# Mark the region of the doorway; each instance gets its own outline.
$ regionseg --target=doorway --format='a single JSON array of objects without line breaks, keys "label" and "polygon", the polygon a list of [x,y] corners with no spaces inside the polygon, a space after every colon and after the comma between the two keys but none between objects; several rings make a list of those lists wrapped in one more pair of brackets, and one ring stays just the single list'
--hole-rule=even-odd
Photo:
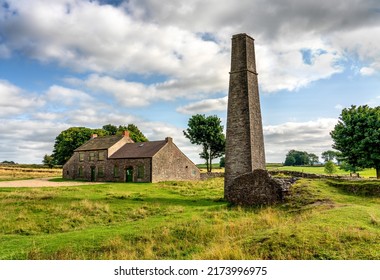
[{"label": "doorway", "polygon": [[96,180],[96,170],[94,166],[92,166],[91,169],[91,180],[92,182]]},{"label": "doorway", "polygon": [[126,174],[125,178],[126,180],[124,181],[129,182],[133,182],[133,167],[128,167],[126,170]]}]

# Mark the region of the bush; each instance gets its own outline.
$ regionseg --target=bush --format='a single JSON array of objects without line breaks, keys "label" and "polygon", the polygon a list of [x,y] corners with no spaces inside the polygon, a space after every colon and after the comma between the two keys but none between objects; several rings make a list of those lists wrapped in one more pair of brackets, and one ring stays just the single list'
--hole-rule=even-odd
[{"label": "bush", "polygon": [[224,168],[225,166],[225,157],[222,157],[220,160],[220,168]]},{"label": "bush", "polygon": [[325,173],[330,174],[332,174],[336,172],[336,168],[335,164],[331,161],[328,161],[325,165],[324,169]]}]

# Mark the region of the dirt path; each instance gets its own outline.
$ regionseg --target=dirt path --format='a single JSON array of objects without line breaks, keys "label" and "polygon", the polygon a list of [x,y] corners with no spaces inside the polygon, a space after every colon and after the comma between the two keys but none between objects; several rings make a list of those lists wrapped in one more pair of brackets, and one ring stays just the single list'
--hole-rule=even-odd
[{"label": "dirt path", "polygon": [[52,178],[38,178],[40,179],[20,180],[10,181],[6,181],[0,182],[0,188],[3,187],[54,187],[69,186],[90,185],[98,184],[102,184],[104,183],[86,182],[74,182],[70,181],[62,182],[52,182],[48,180]]}]

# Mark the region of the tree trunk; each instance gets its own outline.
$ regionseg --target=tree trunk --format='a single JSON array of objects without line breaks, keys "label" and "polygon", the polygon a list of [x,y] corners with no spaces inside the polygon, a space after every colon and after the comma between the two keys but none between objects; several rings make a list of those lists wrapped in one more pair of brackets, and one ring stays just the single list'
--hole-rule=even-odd
[{"label": "tree trunk", "polygon": [[212,159],[210,154],[210,171],[209,172],[213,171],[212,170]]},{"label": "tree trunk", "polygon": [[376,171],[377,179],[380,179],[380,167],[376,167]]}]

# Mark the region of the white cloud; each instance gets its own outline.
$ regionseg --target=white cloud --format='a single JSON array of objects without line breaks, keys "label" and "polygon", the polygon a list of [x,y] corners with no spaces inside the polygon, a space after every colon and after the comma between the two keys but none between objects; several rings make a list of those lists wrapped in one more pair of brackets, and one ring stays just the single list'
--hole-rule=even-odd
[{"label": "white cloud", "polygon": [[42,121],[26,120],[20,120],[0,119],[0,135],[2,136],[0,142],[0,161],[7,160],[12,160],[19,163],[41,163],[44,154],[50,154],[53,148],[55,137],[64,129],[68,128],[65,124],[54,122],[47,120]]},{"label": "white cloud", "polygon": [[129,107],[144,106],[148,105],[152,100],[155,95],[155,88],[152,86],[148,86],[142,83],[132,82],[124,81],[126,80],[117,79],[107,76],[101,76],[94,74],[89,76],[86,80],[77,82],[84,84],[88,89],[98,92],[105,93],[113,98],[120,104],[125,107]]},{"label": "white cloud", "polygon": [[53,102],[57,102],[66,106],[70,106],[75,105],[84,104],[88,105],[92,103],[93,99],[91,96],[84,92],[78,90],[67,88],[60,86],[54,85],[50,87],[45,96],[47,100]]},{"label": "white cloud", "polygon": [[228,97],[226,95],[226,97],[215,99],[207,99],[196,102],[177,108],[177,112],[184,114],[190,114],[188,115],[199,113],[205,113],[215,111],[226,111],[227,109],[227,101]]},{"label": "white cloud", "polygon": [[368,67],[362,67],[360,70],[360,74],[364,76],[369,76],[373,75],[376,71],[374,68]]},{"label": "white cloud", "polygon": [[23,91],[16,86],[4,80],[0,80],[0,116],[14,116],[20,114],[24,114],[29,112],[38,107],[42,106],[44,103],[42,100],[32,94]]},{"label": "white cloud", "polygon": [[228,53],[214,42],[204,40],[198,35],[185,29],[180,29],[174,25],[166,26],[135,20],[121,8],[85,1],[50,1],[36,0],[32,2],[23,0],[9,1],[10,9],[14,9],[18,12],[11,16],[0,18],[0,33],[5,34],[4,43],[8,49],[24,53],[33,58],[46,62],[58,62],[60,65],[81,71],[91,71],[110,75],[124,73],[157,74],[169,77],[166,83],[160,85],[163,91],[184,96],[183,91],[188,90],[206,93],[218,91],[225,89],[226,74],[228,70]]},{"label": "white cloud", "polygon": [[331,149],[332,141],[331,137],[329,134],[337,123],[337,119],[323,118],[317,120],[306,122],[290,122],[274,125],[264,126],[264,132],[266,156],[267,162],[282,162],[285,160],[285,156],[288,151],[292,149],[306,151],[310,153],[314,153],[319,156],[323,151]]}]

